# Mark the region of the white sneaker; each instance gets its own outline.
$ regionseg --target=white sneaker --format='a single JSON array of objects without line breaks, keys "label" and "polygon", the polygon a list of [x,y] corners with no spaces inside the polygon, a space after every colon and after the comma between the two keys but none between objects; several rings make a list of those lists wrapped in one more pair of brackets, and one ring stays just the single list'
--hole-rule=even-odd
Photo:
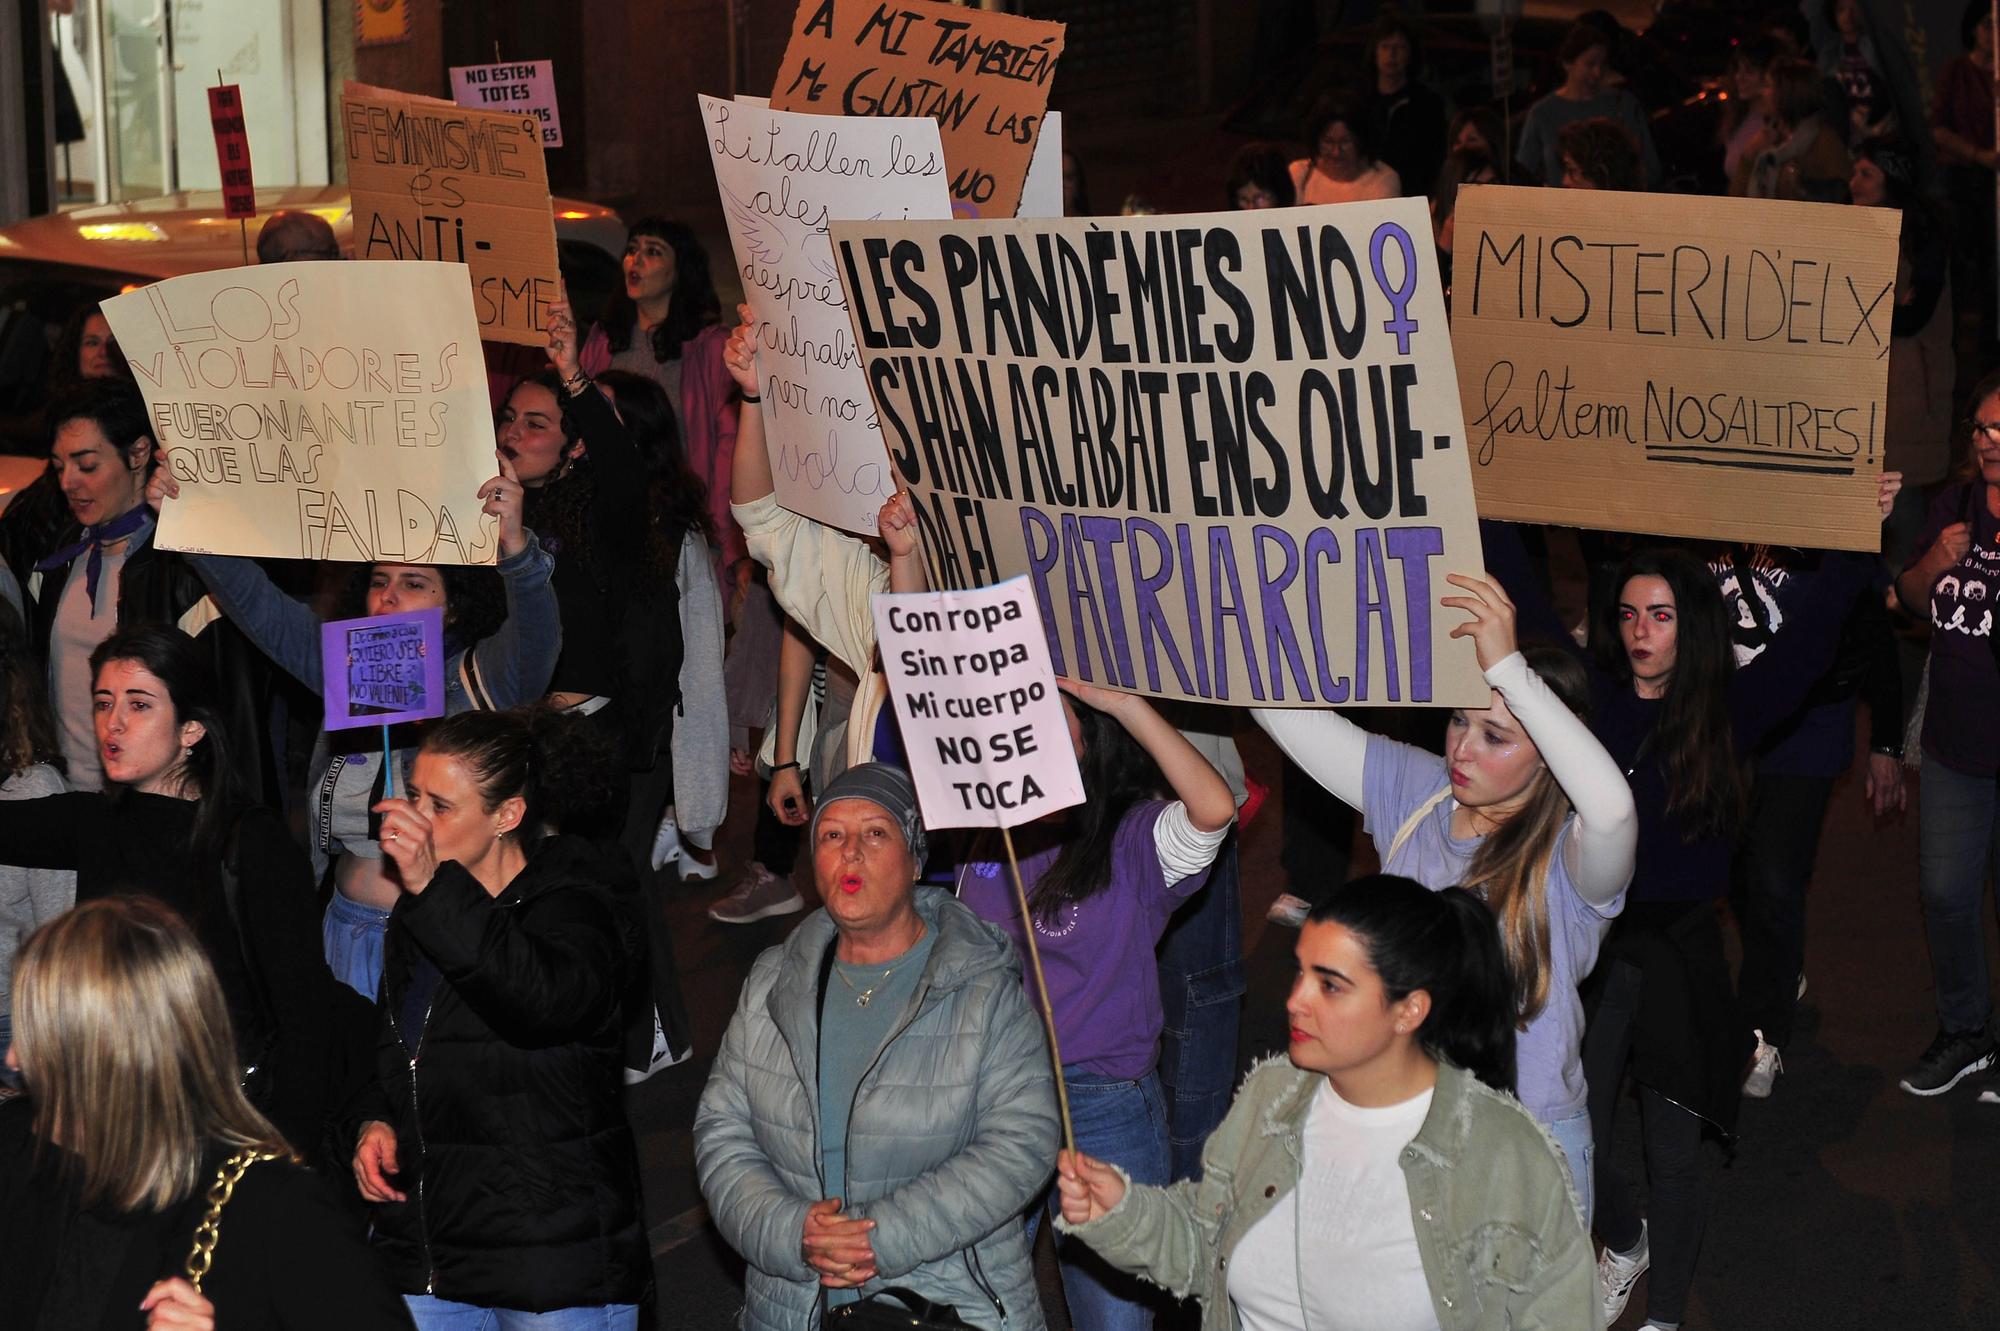
[{"label": "white sneaker", "polygon": [[1302,928],[1311,908],[1311,903],[1290,893],[1285,893],[1278,897],[1267,912],[1267,920],[1292,928]]},{"label": "white sneaker", "polygon": [[685,882],[715,879],[719,871],[719,862],[714,859],[704,862],[691,855],[686,846],[682,845],[678,851],[678,862],[677,866],[680,879]]},{"label": "white sneaker", "polygon": [[656,831],[650,854],[650,866],[656,871],[683,854],[678,832],[675,810],[670,806],[664,813]]},{"label": "white sneaker", "polygon": [[630,1086],[642,1083],[665,1068],[686,1060],[692,1053],[691,1047],[677,1055],[670,1049],[656,1006],[653,1013],[653,1041],[647,1066],[643,1068],[626,1067],[623,1071],[624,1084]]},{"label": "white sneaker", "polygon": [[1610,1327],[1625,1310],[1635,1284],[1650,1266],[1650,1255],[1646,1224],[1643,1220],[1641,1238],[1635,1250],[1627,1255],[1614,1252],[1608,1247],[1599,1255],[1598,1278],[1605,1317],[1603,1325]]},{"label": "white sneaker", "polygon": [[744,924],[768,917],[797,912],[804,908],[804,901],[790,876],[781,878],[753,860],[734,890],[711,907],[708,913],[712,919],[729,924]]},{"label": "white sneaker", "polygon": [[1783,1072],[1782,1056],[1778,1049],[1764,1041],[1761,1030],[1757,1030],[1755,1051],[1749,1068],[1741,1087],[1743,1095],[1753,1098],[1768,1098],[1772,1093],[1776,1077]]}]

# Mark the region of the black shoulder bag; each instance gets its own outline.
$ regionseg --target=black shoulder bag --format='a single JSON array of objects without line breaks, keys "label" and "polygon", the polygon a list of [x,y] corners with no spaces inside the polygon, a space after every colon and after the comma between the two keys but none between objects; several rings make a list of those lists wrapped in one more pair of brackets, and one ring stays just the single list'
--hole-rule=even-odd
[{"label": "black shoulder bag", "polygon": [[829,1308],[823,1313],[822,1326],[850,1331],[973,1331],[972,1325],[960,1318],[954,1308],[934,1302],[908,1289],[898,1287],[886,1289],[859,1301]]}]

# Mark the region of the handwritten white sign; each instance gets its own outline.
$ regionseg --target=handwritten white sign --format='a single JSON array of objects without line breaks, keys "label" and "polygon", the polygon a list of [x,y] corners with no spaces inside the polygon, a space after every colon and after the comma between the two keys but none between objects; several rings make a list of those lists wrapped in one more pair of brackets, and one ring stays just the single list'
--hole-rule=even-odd
[{"label": "handwritten white sign", "polygon": [[873,534],[879,507],[897,488],[862,370],[828,234],[830,220],[951,217],[948,182],[937,123],[923,118],[866,119],[799,114],[702,97],[701,108],[736,263],[758,323],[762,410],[780,504],[837,528]]},{"label": "handwritten white sign", "polygon": [[563,139],[551,60],[450,67],[453,100],[461,107],[480,110],[506,110],[535,116],[541,123],[542,143],[545,148],[562,148]]},{"label": "handwritten white sign", "polygon": [[976,590],[875,596],[873,606],[882,659],[900,723],[907,758],[927,827],[1014,827],[1084,801],[1082,782],[1033,593],[1025,576]]},{"label": "handwritten white sign", "polygon": [[406,261],[387,264],[304,262],[238,268],[174,277],[104,302],[102,309],[146,399],[156,441],[163,446],[182,493],[163,507],[156,539],[161,548],[266,557],[435,564],[492,564],[497,556],[494,525],[476,491],[496,471],[495,440],[468,270],[463,264]]},{"label": "handwritten white sign", "polygon": [[1051,219],[1064,217],[1063,195],[1061,113],[1052,110],[1043,117],[1037,137],[1035,151],[1029,166],[1016,216],[1022,219]]}]

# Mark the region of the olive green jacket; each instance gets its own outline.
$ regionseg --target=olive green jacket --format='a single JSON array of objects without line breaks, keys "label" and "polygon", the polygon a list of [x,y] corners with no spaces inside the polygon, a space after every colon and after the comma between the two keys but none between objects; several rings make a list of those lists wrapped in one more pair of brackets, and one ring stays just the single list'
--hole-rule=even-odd
[{"label": "olive green jacket", "polygon": [[[1420,1256],[1442,1331],[1597,1331],[1603,1324],[1593,1253],[1560,1150],[1515,1099],[1493,1091],[1459,1068],[1440,1063],[1433,1101],[1423,1124],[1401,1156]],[[1110,1213],[1079,1227],[1057,1222],[1112,1263],[1183,1297],[1194,1295],[1204,1304],[1203,1331],[1231,1331],[1239,1325],[1226,1290],[1228,1262],[1243,1236],[1299,1183],[1303,1129],[1321,1079],[1276,1056],[1252,1069],[1225,1120],[1204,1146],[1202,1179],[1165,1188],[1129,1185],[1124,1199]]]}]

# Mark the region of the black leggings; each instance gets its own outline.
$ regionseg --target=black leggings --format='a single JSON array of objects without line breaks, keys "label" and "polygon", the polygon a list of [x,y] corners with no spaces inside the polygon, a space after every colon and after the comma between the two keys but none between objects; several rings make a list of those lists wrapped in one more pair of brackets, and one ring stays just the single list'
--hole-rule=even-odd
[{"label": "black leggings", "polygon": [[[1707,1161],[1702,1157],[1702,1119],[1648,1088],[1640,1086],[1641,1138],[1649,1190],[1646,1218],[1651,1260],[1646,1309],[1649,1320],[1676,1324],[1683,1321],[1703,1233],[1708,1197]],[[1608,960],[1602,995],[1585,1034],[1583,1057],[1594,1142],[1595,1225],[1600,1237],[1613,1251],[1628,1252],[1640,1242],[1642,1215],[1627,1176],[1615,1157],[1613,1130],[1643,984],[1643,971],[1627,961]]]},{"label": "black leggings", "polygon": [[769,804],[770,784],[769,780],[759,780],[759,802],[753,834],[752,858],[778,877],[783,878],[791,876],[804,829],[784,824],[771,809]]}]

